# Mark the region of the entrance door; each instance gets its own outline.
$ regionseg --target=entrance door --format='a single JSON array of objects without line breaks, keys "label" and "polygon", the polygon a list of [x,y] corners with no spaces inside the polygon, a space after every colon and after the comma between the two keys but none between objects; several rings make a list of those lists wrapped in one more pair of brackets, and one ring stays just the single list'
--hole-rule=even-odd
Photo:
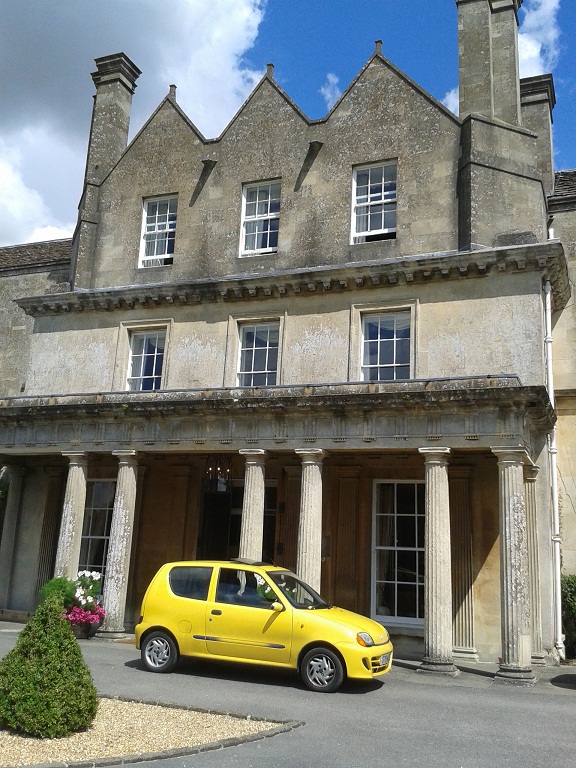
[{"label": "entrance door", "polygon": [[[206,559],[225,560],[239,557],[239,549],[244,489],[243,481],[232,480],[229,491],[205,491],[202,527],[198,547],[199,557]],[[275,547],[277,499],[277,489],[275,481],[267,481],[265,489],[265,503],[262,560],[268,563],[274,563]]]},{"label": "entrance door", "polygon": [[214,560],[228,559],[228,553],[231,507],[231,494],[227,492],[207,492],[204,497],[204,507],[202,528],[198,551],[200,558]]}]

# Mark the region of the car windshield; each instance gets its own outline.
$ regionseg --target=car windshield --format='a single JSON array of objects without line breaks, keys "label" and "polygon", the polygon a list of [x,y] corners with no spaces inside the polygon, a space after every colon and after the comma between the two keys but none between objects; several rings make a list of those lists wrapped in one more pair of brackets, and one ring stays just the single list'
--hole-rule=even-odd
[{"label": "car windshield", "polygon": [[288,571],[281,572],[269,572],[267,575],[295,608],[312,609],[329,608],[330,604],[323,599],[319,594],[308,585],[303,582],[294,574]]}]

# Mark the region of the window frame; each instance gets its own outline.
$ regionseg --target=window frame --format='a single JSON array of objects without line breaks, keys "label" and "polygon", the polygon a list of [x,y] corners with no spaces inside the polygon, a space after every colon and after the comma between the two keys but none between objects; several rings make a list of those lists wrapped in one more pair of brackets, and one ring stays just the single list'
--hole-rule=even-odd
[{"label": "window frame", "polygon": [[173,318],[158,318],[158,320],[121,322],[118,329],[117,344],[112,386],[112,391],[121,392],[151,392],[159,390],[130,390],[128,386],[128,379],[130,375],[131,345],[131,337],[133,333],[160,331],[165,333],[164,353],[160,389],[163,390],[167,388],[170,357],[170,340],[172,332]]},{"label": "window frame", "polygon": [[[276,386],[278,383],[278,370],[280,343],[280,324],[278,320],[272,320],[261,322],[243,322],[238,324],[239,343],[238,348],[237,381],[237,386],[241,388],[254,388]],[[266,367],[262,369],[254,367],[254,363],[255,353],[258,348],[255,346],[250,347],[245,344],[244,337],[246,330],[251,328],[258,329],[270,329],[275,328],[278,336],[278,341],[276,347],[270,345],[268,336],[266,346],[259,349],[266,349]],[[272,382],[267,381],[259,384],[251,383],[243,383],[242,377],[250,376],[253,378],[258,375],[263,376],[267,379],[273,375],[275,380]],[[243,360],[245,351],[247,353],[252,352],[252,368],[243,370]],[[269,354],[272,349],[275,349],[276,364],[274,368],[268,367]]]},{"label": "window frame", "polygon": [[[89,478],[87,482],[87,490],[83,516],[82,529],[80,540],[79,570],[97,571],[101,574],[100,589],[102,593],[105,578],[109,548],[112,518],[117,487],[117,478]],[[111,503],[104,507],[95,507],[93,503],[94,497],[96,483],[108,484],[113,487]],[[85,532],[88,524],[89,532],[92,528],[93,513],[95,509],[105,509],[107,513],[105,521],[105,531],[103,535],[86,534]],[[103,541],[103,548],[102,563],[90,562],[91,543],[97,540]]]},{"label": "window frame", "polygon": [[[352,305],[350,319],[350,347],[349,370],[349,381],[386,385],[411,380],[417,378],[417,325],[419,309],[418,299],[409,299],[402,302],[363,304]],[[409,373],[408,379],[379,380],[375,381],[365,380],[363,372],[364,328],[364,319],[371,315],[395,314],[404,312],[410,312],[410,340]]]},{"label": "window frame", "polygon": [[[279,230],[281,209],[282,205],[282,186],[280,178],[242,184],[242,206],[240,236],[239,253],[240,257],[249,257],[264,254],[272,254],[277,253],[278,249]],[[278,220],[278,225],[276,231],[276,244],[273,246],[269,246],[261,248],[246,248],[246,242],[247,235],[246,230],[247,224],[251,222],[261,222],[265,221],[269,222],[273,220]],[[274,185],[279,187],[278,204],[278,210],[270,213],[270,205],[268,205],[268,212],[265,214],[251,216],[247,214],[247,206],[251,203],[247,199],[248,192],[255,189],[258,190],[265,188],[271,189]],[[273,230],[268,229],[268,239]],[[257,237],[258,233],[250,233]],[[271,198],[269,196],[268,204]]]},{"label": "window frame", "polygon": [[[426,573],[425,568],[425,534],[426,520],[425,497],[425,481],[420,479],[391,479],[375,479],[373,485],[372,539],[371,576],[371,616],[374,620],[384,624],[389,627],[401,627],[421,632],[424,626],[425,596]],[[390,485],[394,487],[395,498],[394,507],[394,514],[395,522],[398,516],[396,500],[396,488],[401,485],[420,486],[423,498],[421,516],[424,521],[422,546],[418,546],[417,535],[414,547],[410,547],[394,545],[389,547],[377,544],[377,524],[379,511],[378,502],[379,486]],[[394,573],[395,577],[393,582],[397,589],[398,584],[415,584],[417,593],[421,586],[422,597],[417,596],[417,606],[421,598],[422,617],[416,617],[378,613],[377,606],[378,580],[378,565],[377,560],[378,552],[386,549],[395,552],[415,552],[417,563],[420,555],[422,564],[422,578],[420,582],[417,577],[414,582],[399,580],[397,562]],[[414,517],[418,519],[419,514],[417,508]],[[417,576],[419,569],[417,565]]]},{"label": "window frame", "polygon": [[[139,392],[158,391],[163,389],[164,361],[166,346],[166,332],[165,328],[154,328],[143,330],[134,330],[129,333],[129,344],[130,348],[128,364],[128,369],[126,381],[126,389],[130,392]],[[144,338],[144,344],[154,335],[158,338],[161,334],[163,337],[163,341],[161,365],[161,371],[159,375],[156,372],[156,362],[157,356],[156,352],[153,353],[154,365],[154,372],[150,375],[145,374],[145,364],[142,365],[139,377],[134,375],[132,366],[135,358],[140,357],[144,360],[152,356],[144,350],[142,353],[135,353],[133,346],[136,339],[140,338]],[[152,380],[153,387],[143,387],[142,384],[147,380]],[[135,388],[130,385],[134,381],[139,381],[141,386]],[[158,378],[158,387],[154,385]]]},{"label": "window frame", "polygon": [[[353,168],[352,179],[351,214],[351,224],[350,245],[396,238],[397,228],[398,174],[398,163],[397,158],[378,162],[360,165]],[[384,207],[393,204],[394,208],[395,223],[394,227],[382,227],[378,229],[357,231],[357,208],[364,207],[369,208],[380,205]],[[358,174],[366,171],[370,172],[381,167],[383,172],[382,189],[382,196],[376,200],[368,200],[362,203],[358,202]],[[385,169],[392,167],[396,170],[394,197],[387,199],[384,187],[385,181],[384,177]]]},{"label": "window frame", "polygon": [[276,385],[260,385],[265,387],[282,385],[283,379],[283,369],[284,347],[286,342],[285,333],[285,327],[286,312],[280,314],[266,315],[229,315],[228,324],[223,386],[230,388],[241,388],[240,382],[241,326],[246,325],[255,325],[277,323],[279,335],[276,380]]},{"label": "window frame", "polygon": [[[173,264],[175,249],[176,233],[178,214],[178,193],[144,198],[142,200],[142,218],[140,243],[138,267],[142,269],[157,267],[169,266]],[[162,229],[157,227],[151,232],[147,231],[148,223],[148,206],[162,202],[175,203],[176,210],[173,212],[174,219],[172,228],[169,226],[170,222],[170,210],[168,210],[167,217],[167,226]],[[146,254],[148,240],[146,238],[147,235],[162,235],[162,233],[167,233],[165,240],[166,246],[164,253],[151,255]],[[156,237],[153,242],[157,243],[160,238]]]}]

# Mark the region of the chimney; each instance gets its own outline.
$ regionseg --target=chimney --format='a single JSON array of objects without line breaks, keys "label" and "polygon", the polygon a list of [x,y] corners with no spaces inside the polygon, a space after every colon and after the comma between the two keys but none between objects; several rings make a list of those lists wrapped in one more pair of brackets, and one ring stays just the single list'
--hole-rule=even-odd
[{"label": "chimney", "polygon": [[131,103],[136,81],[141,72],[125,54],[119,53],[94,60],[98,70],[91,75],[97,90],[94,99],[83,192],[79,205],[78,221],[73,239],[70,281],[73,290],[90,288],[92,284],[92,271],[97,239],[100,184],[118,161],[127,146]]},{"label": "chimney", "polygon": [[95,59],[97,70],[91,74],[96,87],[86,169],[86,182],[99,184],[118,160],[127,146],[132,96],[136,87],[135,83],[141,72],[125,54],[120,53]]},{"label": "chimney", "polygon": [[541,174],[545,193],[548,195],[552,193],[554,188],[554,170],[552,128],[553,119],[552,114],[556,101],[554,82],[551,73],[534,77],[524,78],[520,81],[522,120],[522,125],[529,130],[537,134],[537,147],[536,158],[539,170]]},{"label": "chimney", "polygon": [[460,116],[463,120],[469,113],[476,113],[514,125],[521,125],[518,59],[518,12],[524,0],[456,0],[458,13],[460,94]]}]

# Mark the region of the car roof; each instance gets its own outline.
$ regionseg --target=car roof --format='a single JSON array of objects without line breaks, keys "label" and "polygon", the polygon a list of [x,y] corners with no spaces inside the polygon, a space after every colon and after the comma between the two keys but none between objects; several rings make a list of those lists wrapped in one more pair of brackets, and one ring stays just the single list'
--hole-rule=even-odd
[{"label": "car roof", "polygon": [[171,568],[177,566],[208,566],[212,567],[221,566],[227,567],[242,566],[246,566],[252,568],[256,568],[268,571],[287,571],[291,570],[285,567],[248,559],[240,558],[228,560],[211,560],[213,559],[178,561],[165,563],[163,568]]}]

